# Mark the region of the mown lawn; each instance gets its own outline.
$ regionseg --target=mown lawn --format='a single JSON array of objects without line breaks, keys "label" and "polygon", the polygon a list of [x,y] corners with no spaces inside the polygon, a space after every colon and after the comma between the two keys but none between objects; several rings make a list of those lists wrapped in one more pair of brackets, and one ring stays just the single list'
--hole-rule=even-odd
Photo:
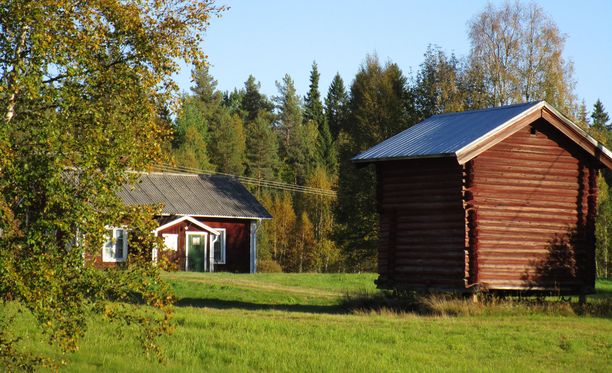
[{"label": "mown lawn", "polygon": [[[424,315],[410,312],[351,310],[344,305],[348,293],[376,295],[373,274],[260,274],[254,275],[169,273],[164,276],[173,283],[178,298],[175,333],[162,339],[167,361],[161,365],[144,355],[128,331],[118,335],[118,329],[92,319],[90,329],[78,352],[63,357],[69,363],[61,370],[76,372],[101,371],[124,372],[277,371],[368,371],[375,372],[398,371],[595,371],[608,372],[612,370],[612,319],[607,317],[579,316],[565,303],[543,309],[513,303],[492,305],[462,305],[467,311],[454,316]],[[612,297],[612,281],[598,281],[598,294],[591,302],[609,302]],[[62,358],[57,352],[42,343],[28,345],[56,358]],[[33,333],[24,320],[22,333]]]}]

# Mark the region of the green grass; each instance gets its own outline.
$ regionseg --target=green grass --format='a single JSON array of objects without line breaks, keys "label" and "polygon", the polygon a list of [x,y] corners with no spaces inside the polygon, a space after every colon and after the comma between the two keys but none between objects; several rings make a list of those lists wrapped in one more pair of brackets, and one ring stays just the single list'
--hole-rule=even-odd
[{"label": "green grass", "polygon": [[[379,296],[373,283],[376,276],[371,274],[260,274],[256,275],[169,273],[164,276],[175,286],[178,300],[175,315],[177,326],[175,333],[162,339],[167,361],[162,365],[144,356],[128,330],[118,335],[119,329],[94,318],[79,352],[63,356],[43,343],[30,343],[26,346],[68,363],[62,370],[77,372],[101,371],[122,372],[279,371],[471,371],[609,371],[612,366],[612,318],[579,315],[567,303],[553,302],[547,308],[514,301],[473,305],[461,300],[427,299],[430,314],[399,312],[383,308],[358,310],[347,308],[347,294]],[[608,304],[612,298],[612,280],[598,281],[598,295],[591,301],[596,304]],[[25,339],[37,335],[25,314],[16,326]]]}]

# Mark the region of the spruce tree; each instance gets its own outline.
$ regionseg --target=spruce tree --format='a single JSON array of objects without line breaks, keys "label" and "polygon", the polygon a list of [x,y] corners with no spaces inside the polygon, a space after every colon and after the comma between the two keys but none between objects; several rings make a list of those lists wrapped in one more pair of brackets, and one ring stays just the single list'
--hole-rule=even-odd
[{"label": "spruce tree", "polygon": [[593,121],[592,124],[594,128],[603,129],[608,127],[609,116],[604,107],[603,103],[598,99],[594,105],[593,111],[591,117]]},{"label": "spruce tree", "polygon": [[309,126],[302,123],[302,110],[300,97],[297,94],[293,80],[287,73],[281,82],[275,82],[279,91],[279,95],[274,98],[278,113],[275,127],[279,134],[280,140],[280,146],[279,153],[284,166],[281,173],[284,180],[293,183],[303,184],[308,173],[310,166],[315,159],[315,151],[317,135],[316,130],[316,125]]},{"label": "spruce tree", "polygon": [[310,84],[308,93],[305,98],[304,111],[304,123],[311,121],[315,123],[318,131],[317,147],[319,160],[318,163],[323,164],[330,172],[335,170],[337,163],[336,158],[336,154],[332,136],[325,116],[319,88],[319,82],[320,76],[316,62],[313,62],[310,77]]},{"label": "spruce tree", "polygon": [[580,126],[584,129],[588,129],[590,122],[588,117],[588,113],[585,102],[583,99],[578,109],[577,116],[577,121]]},{"label": "spruce tree", "polygon": [[260,92],[260,83],[256,81],[255,77],[250,74],[245,84],[244,93],[242,96],[241,105],[241,109],[246,112],[245,122],[249,123],[255,120],[259,112],[262,111],[271,113],[274,107],[267,97]]},{"label": "spruce tree", "polygon": [[245,95],[245,91],[234,88],[231,92],[225,91],[223,94],[223,100],[222,104],[229,110],[231,114],[240,114],[243,118],[247,115],[242,111],[242,101]]},{"label": "spruce tree", "polygon": [[324,121],[324,115],[319,88],[319,84],[320,74],[316,62],[313,62],[310,74],[310,82],[308,94],[306,96],[304,102],[304,121],[314,121],[319,127]]},{"label": "spruce tree", "polygon": [[325,101],[325,113],[328,125],[333,139],[337,139],[341,128],[345,119],[346,115],[348,99],[348,95],[345,88],[343,80],[337,72],[330,85]]}]

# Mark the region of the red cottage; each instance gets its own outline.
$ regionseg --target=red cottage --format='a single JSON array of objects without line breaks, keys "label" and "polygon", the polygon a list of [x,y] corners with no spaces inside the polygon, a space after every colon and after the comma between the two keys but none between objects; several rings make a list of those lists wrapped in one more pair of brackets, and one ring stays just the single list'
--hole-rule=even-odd
[{"label": "red cottage", "polygon": [[[152,253],[154,261],[163,255],[169,259],[179,270],[204,272],[225,271],[244,273],[254,273],[256,269],[257,246],[256,241],[256,231],[262,219],[270,219],[271,215],[264,209],[249,191],[234,178],[217,175],[207,175],[160,173],[142,174],[136,185],[125,185],[118,195],[128,205],[163,204],[162,216],[157,217],[160,226],[153,233],[164,239],[165,246],[161,251]],[[128,239],[129,232],[121,228],[111,228],[108,239],[97,262],[102,266],[112,265],[126,260],[129,250]]]},{"label": "red cottage", "polygon": [[375,163],[378,181],[377,199],[380,216],[380,237],[378,261],[379,275],[377,282],[379,288],[422,290],[440,290],[467,293],[479,288],[498,290],[527,290],[585,294],[594,291],[595,271],[595,240],[594,225],[597,202],[597,179],[600,168],[612,168],[612,153],[544,101],[468,112],[436,115],[367,150],[353,158],[354,163]]}]

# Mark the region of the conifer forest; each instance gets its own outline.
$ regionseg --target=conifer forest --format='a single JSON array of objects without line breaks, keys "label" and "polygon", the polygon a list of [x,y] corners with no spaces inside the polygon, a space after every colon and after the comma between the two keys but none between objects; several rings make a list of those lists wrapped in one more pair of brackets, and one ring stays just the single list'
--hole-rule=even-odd
[{"label": "conifer forest", "polygon": [[[612,124],[603,103],[597,101],[591,108],[575,94],[572,62],[563,53],[565,36],[539,6],[508,3],[501,7],[489,6],[469,21],[468,34],[471,46],[469,55],[457,56],[431,44],[423,53],[422,64],[415,70],[405,71],[392,61],[381,61],[375,53],[365,56],[355,76],[345,77],[336,74],[328,87],[322,86],[316,61],[311,64],[308,92],[298,92],[290,75],[279,76],[276,82],[277,93],[270,98],[260,91],[260,83],[255,76],[249,75],[242,86],[229,91],[218,91],[215,78],[206,66],[194,70],[191,92],[183,94],[176,118],[162,112],[160,116],[174,131],[167,147],[169,169],[197,172],[219,172],[242,177],[274,218],[265,222],[258,232],[258,258],[260,270],[295,272],[375,271],[378,221],[374,197],[376,181],[372,165],[359,168],[350,162],[354,155],[432,115],[545,99],[601,142],[612,146]],[[612,200],[610,196],[610,174],[600,177],[600,203],[597,227],[597,270],[600,275],[610,276],[612,237]]]}]

